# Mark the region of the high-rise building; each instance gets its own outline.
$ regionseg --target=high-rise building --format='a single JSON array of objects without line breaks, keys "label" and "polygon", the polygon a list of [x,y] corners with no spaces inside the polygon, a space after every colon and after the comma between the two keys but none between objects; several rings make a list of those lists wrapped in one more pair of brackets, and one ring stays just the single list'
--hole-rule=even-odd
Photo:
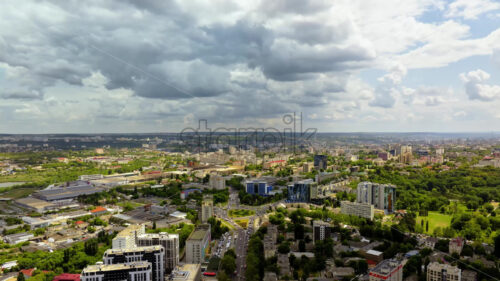
[{"label": "high-rise building", "polygon": [[136,247],[140,247],[160,245],[163,246],[165,254],[164,258],[165,264],[165,272],[169,272],[175,268],[179,263],[179,234],[157,233],[145,233],[145,225],[131,225],[120,232],[112,241],[113,249],[132,249]]},{"label": "high-rise building", "polygon": [[207,223],[209,218],[211,218],[213,215],[213,197],[209,196],[203,198],[201,206],[201,222],[203,223]]},{"label": "high-rise building", "polygon": [[292,202],[309,202],[313,199],[316,199],[318,194],[318,184],[311,179],[309,179],[300,181],[288,186],[288,200]]},{"label": "high-rise building", "polygon": [[147,262],[134,262],[130,263],[105,265],[104,264],[90,265],[83,269],[80,280],[83,281],[113,281],[118,280],[125,281],[152,281],[152,267],[151,263]]},{"label": "high-rise building", "polygon": [[137,236],[145,234],[145,229],[144,225],[130,225],[119,233],[116,236],[112,241],[112,248],[115,249],[121,249],[132,248],[136,246],[136,238]]},{"label": "high-rise building", "polygon": [[225,189],[226,187],[226,183],[225,178],[219,175],[215,174],[211,174],[209,180],[209,186],[214,189],[221,190]]},{"label": "high-rise building", "polygon": [[367,182],[360,182],[357,187],[357,203],[365,203],[374,205],[374,208],[378,209],[383,210],[387,213],[391,213],[395,211],[396,195],[396,188],[394,185],[382,184]]},{"label": "high-rise building", "polygon": [[319,240],[325,240],[325,239],[330,237],[333,232],[333,226],[330,224],[326,222],[320,221],[313,221],[313,242],[315,242]]},{"label": "high-rise building", "polygon": [[259,179],[255,179],[253,180],[249,180],[245,182],[246,188],[247,193],[249,194],[265,196],[269,195],[269,192],[272,191],[272,186],[271,186],[264,180]]},{"label": "high-rise building", "polygon": [[427,281],[461,281],[461,271],[457,266],[453,266],[449,264],[441,264],[437,262],[433,262],[427,265]]},{"label": "high-rise building", "polygon": [[410,163],[413,159],[412,147],[407,145],[402,145],[399,150],[399,159],[401,163]]},{"label": "high-rise building", "polygon": [[152,246],[159,245],[164,247],[165,253],[165,259],[164,257],[165,265],[165,272],[171,272],[179,263],[179,234],[159,233],[149,233],[142,235],[138,236],[136,241],[137,245],[141,247],[148,246]]},{"label": "high-rise building", "polygon": [[207,250],[209,246],[210,240],[210,233],[211,229],[209,224],[202,224],[197,227],[190,235],[186,241],[185,253],[186,257],[186,263],[201,263],[205,262],[205,258]]},{"label": "high-rise building", "polygon": [[315,155],[314,158],[314,165],[315,169],[320,170],[326,170],[327,168],[327,159],[328,159],[327,155]]},{"label": "high-rise building", "polygon": [[366,218],[372,220],[373,220],[374,216],[374,206],[371,204],[346,201],[341,201],[341,212],[342,214],[353,215]]},{"label": "high-rise building", "polygon": [[159,245],[155,246],[141,247],[137,247],[126,249],[109,249],[104,253],[103,260],[104,264],[107,265],[127,263],[134,262],[143,261],[151,263],[152,267],[151,269],[152,273],[152,281],[164,281],[165,277],[165,251],[163,247]]},{"label": "high-rise building", "polygon": [[403,265],[401,261],[396,259],[390,259],[388,260],[382,260],[378,265],[371,270],[370,269],[369,278],[370,281],[403,281]]}]

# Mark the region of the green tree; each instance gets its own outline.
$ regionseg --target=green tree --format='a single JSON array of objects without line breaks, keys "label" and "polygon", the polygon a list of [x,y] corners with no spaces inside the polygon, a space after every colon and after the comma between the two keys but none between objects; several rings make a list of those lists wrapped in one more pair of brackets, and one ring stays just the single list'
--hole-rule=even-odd
[{"label": "green tree", "polygon": [[19,281],[25,281],[25,278],[23,273],[21,272],[19,272],[17,279]]}]

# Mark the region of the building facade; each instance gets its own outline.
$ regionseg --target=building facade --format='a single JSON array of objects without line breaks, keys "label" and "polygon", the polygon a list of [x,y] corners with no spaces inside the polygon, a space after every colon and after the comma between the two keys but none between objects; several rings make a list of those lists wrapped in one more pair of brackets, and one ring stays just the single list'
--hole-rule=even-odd
[{"label": "building facade", "polygon": [[458,267],[450,265],[451,264],[442,264],[435,262],[431,262],[427,267],[427,281],[461,281],[461,271]]},{"label": "building facade", "polygon": [[357,216],[373,220],[374,216],[374,205],[366,203],[361,203],[346,201],[341,201],[341,212],[342,214],[351,215]]},{"label": "building facade", "polygon": [[307,179],[309,180],[304,180],[300,181],[288,186],[288,200],[291,202],[309,202],[313,199],[317,198],[318,189],[318,185],[311,179]]},{"label": "building facade", "polygon": [[226,182],[224,178],[224,177],[221,176],[216,174],[211,174],[210,176],[209,183],[210,187],[214,189],[221,190],[226,188]]},{"label": "building facade", "polygon": [[165,281],[165,251],[162,246],[158,245],[159,246],[137,247],[129,249],[109,249],[105,252],[103,258],[104,265],[121,264],[126,263],[143,261],[151,263],[152,281]]},{"label": "building facade", "polygon": [[213,215],[213,198],[211,197],[205,197],[202,202],[201,209],[201,222],[203,223],[207,223],[209,218],[211,218]]},{"label": "building facade", "polygon": [[148,246],[153,246],[158,245],[163,246],[165,254],[164,260],[165,262],[165,272],[171,272],[179,263],[179,234],[159,233],[148,233],[137,237],[136,244],[141,247]]},{"label": "building facade", "polygon": [[249,194],[255,195],[266,196],[272,191],[272,186],[270,186],[267,182],[263,180],[256,179],[254,180],[250,180],[245,182],[246,188],[246,192]]},{"label": "building facade", "polygon": [[314,158],[314,165],[315,169],[320,170],[326,170],[327,168],[327,159],[328,159],[327,155],[315,155]]},{"label": "building facade", "polygon": [[326,222],[320,221],[313,221],[313,242],[315,242],[319,240],[325,240],[325,239],[330,237],[333,232],[333,226]]},{"label": "building facade", "polygon": [[197,227],[190,235],[186,241],[186,251],[185,249],[186,261],[188,263],[201,263],[205,262],[206,253],[209,246],[210,240],[211,239],[210,234],[210,224],[202,224]]},{"label": "building facade", "polygon": [[360,182],[357,187],[357,203],[365,203],[373,205],[375,209],[384,210],[385,213],[392,213],[395,211],[396,195],[396,186],[387,184],[381,184],[369,182]]}]

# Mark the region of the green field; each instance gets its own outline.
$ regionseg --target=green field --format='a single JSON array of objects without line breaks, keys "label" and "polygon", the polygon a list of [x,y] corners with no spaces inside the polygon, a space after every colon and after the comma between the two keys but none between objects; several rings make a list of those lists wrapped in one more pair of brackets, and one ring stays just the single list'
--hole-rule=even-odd
[{"label": "green field", "polygon": [[[424,233],[433,234],[434,229],[438,227],[444,228],[450,226],[452,217],[451,215],[443,214],[433,211],[429,211],[427,217],[417,216],[416,221],[417,225],[421,225],[421,221],[424,220],[423,228],[424,232]],[[427,233],[425,230],[427,220],[429,223],[429,230]]]},{"label": "green field", "polygon": [[3,198],[8,198],[17,199],[25,197],[29,195],[38,190],[40,189],[35,187],[31,188],[21,188],[15,187],[3,193],[0,193],[0,197]]},{"label": "green field", "polygon": [[256,213],[252,210],[242,209],[232,209],[230,210],[229,211],[229,216],[231,217],[235,217],[235,218],[239,217],[243,217],[250,216]]}]

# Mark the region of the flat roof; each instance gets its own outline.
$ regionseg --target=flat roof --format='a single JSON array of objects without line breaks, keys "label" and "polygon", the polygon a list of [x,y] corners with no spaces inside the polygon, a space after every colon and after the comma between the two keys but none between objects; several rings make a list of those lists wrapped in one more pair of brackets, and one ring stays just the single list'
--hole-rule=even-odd
[{"label": "flat roof", "polygon": [[120,254],[134,252],[149,252],[160,251],[164,248],[160,245],[156,245],[152,246],[148,246],[138,247],[123,249],[110,249],[106,250],[105,255],[116,254]]},{"label": "flat roof", "polygon": [[55,206],[55,205],[49,202],[35,198],[31,197],[27,197],[25,198],[21,198],[14,201],[16,202],[25,205],[27,205],[31,207],[38,208],[50,207]]},{"label": "flat roof", "polygon": [[117,234],[116,237],[126,237],[131,235],[135,232],[141,230],[144,226],[140,224],[134,224],[129,226]]},{"label": "flat roof", "polygon": [[151,267],[151,264],[148,262],[134,262],[130,263],[117,264],[103,265],[105,264],[99,265],[90,265],[83,269],[82,274],[92,272],[109,271],[113,271],[124,270],[134,268],[141,268],[146,269]]}]

